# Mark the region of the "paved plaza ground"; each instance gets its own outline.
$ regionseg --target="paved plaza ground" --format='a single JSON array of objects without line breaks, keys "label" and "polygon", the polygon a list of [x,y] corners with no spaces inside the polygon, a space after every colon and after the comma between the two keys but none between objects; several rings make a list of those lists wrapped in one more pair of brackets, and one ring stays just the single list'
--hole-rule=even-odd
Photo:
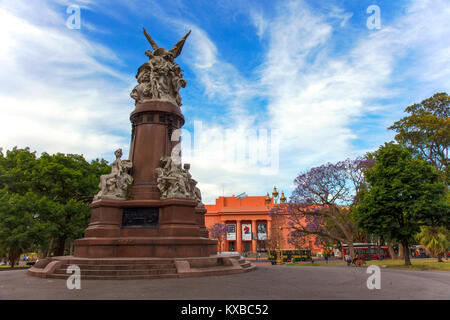
[{"label": "paved plaza ground", "polygon": [[66,280],[36,278],[28,276],[25,270],[0,272],[0,299],[162,299],[166,300],[175,299],[234,299],[268,299],[272,300],[283,299],[450,299],[450,272],[440,271],[417,271],[390,269],[381,269],[381,289],[369,290],[366,285],[367,278],[371,275],[366,273],[366,268],[360,268],[340,266],[282,266],[258,265],[257,269],[251,272],[237,275],[176,279],[136,280],[113,280],[107,281],[81,280],[81,290],[67,290]]}]

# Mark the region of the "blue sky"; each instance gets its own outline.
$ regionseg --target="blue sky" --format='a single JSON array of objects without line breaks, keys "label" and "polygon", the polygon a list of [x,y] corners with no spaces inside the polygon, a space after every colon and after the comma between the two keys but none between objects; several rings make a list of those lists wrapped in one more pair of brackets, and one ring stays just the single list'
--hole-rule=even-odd
[{"label": "blue sky", "polygon": [[[143,53],[150,47],[141,31],[144,26],[160,46],[171,48],[188,30],[193,30],[178,61],[189,83],[181,92],[183,104],[182,110],[187,120],[183,135],[184,161],[189,163],[202,191],[205,203],[212,203],[217,196],[244,193],[262,196],[276,185],[288,195],[294,189],[293,180],[297,174],[312,167],[361,155],[392,139],[393,133],[385,129],[401,117],[406,106],[424,99],[437,92],[448,92],[450,85],[450,7],[445,0],[364,1],[360,0],[336,1],[317,0],[265,1],[128,1],[60,0],[50,1],[0,0],[0,145],[5,149],[29,146],[32,150],[83,154],[89,160],[100,156],[112,161],[114,149],[121,147],[127,155],[130,139],[129,115],[135,105],[129,94],[136,83],[135,75],[138,67],[148,59]],[[81,9],[81,26],[79,30],[66,28],[68,5],[78,5]],[[381,28],[370,30],[365,23],[371,14],[366,11],[371,4],[380,7]],[[264,154],[269,149],[269,158],[254,155]],[[263,139],[266,132],[269,138],[267,142]]]}]

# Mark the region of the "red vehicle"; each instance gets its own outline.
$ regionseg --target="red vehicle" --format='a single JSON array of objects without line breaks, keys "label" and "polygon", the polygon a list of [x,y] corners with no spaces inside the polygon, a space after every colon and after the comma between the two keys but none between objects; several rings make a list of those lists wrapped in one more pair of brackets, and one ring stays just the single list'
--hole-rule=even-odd
[{"label": "red vehicle", "polygon": [[[354,243],[354,253],[359,255],[361,259],[366,260],[382,260],[388,258],[390,258],[390,254],[387,246],[380,246],[376,244],[370,243]],[[349,254],[348,246],[342,243],[343,255]]]},{"label": "red vehicle", "polygon": [[415,245],[410,248],[411,257],[420,258],[428,258],[430,257],[423,245]]}]

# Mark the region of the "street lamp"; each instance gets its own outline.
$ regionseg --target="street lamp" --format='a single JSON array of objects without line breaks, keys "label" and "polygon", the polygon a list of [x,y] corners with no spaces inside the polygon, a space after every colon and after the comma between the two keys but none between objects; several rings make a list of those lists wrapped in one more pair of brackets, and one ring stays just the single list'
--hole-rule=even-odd
[{"label": "street lamp", "polygon": [[272,194],[273,198],[270,198],[269,193],[267,193],[267,195],[265,199],[266,206],[270,211],[270,204],[273,200],[274,211],[274,215],[277,215],[275,219],[274,218],[276,226],[275,227],[277,231],[276,238],[276,252],[277,256],[276,259],[276,263],[277,265],[281,265],[283,263],[282,258],[280,245],[281,239],[280,240],[281,227],[279,224],[278,208],[278,204],[287,202],[286,201],[286,197],[284,196],[284,192],[282,192],[281,196],[279,199],[279,194],[276,188],[276,186],[275,185]]}]

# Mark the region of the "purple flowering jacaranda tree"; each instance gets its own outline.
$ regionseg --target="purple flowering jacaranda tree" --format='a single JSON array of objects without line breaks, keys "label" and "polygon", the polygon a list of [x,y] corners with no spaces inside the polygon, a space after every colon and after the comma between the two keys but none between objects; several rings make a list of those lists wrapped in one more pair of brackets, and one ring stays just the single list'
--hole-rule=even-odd
[{"label": "purple flowering jacaranda tree", "polygon": [[350,209],[357,201],[357,192],[364,187],[364,171],[372,165],[372,161],[366,158],[358,158],[354,160],[349,159],[335,163],[328,163],[311,169],[298,175],[294,182],[297,186],[291,196],[290,201],[287,207],[289,220],[288,225],[293,229],[292,236],[297,237],[315,235],[323,239],[329,239],[347,244],[351,255],[354,256],[353,242],[358,229]]},{"label": "purple flowering jacaranda tree", "polygon": [[209,236],[212,238],[217,240],[219,245],[219,253],[220,253],[222,248],[222,244],[225,240],[226,238],[227,232],[225,224],[219,223],[215,223],[209,230]]}]

